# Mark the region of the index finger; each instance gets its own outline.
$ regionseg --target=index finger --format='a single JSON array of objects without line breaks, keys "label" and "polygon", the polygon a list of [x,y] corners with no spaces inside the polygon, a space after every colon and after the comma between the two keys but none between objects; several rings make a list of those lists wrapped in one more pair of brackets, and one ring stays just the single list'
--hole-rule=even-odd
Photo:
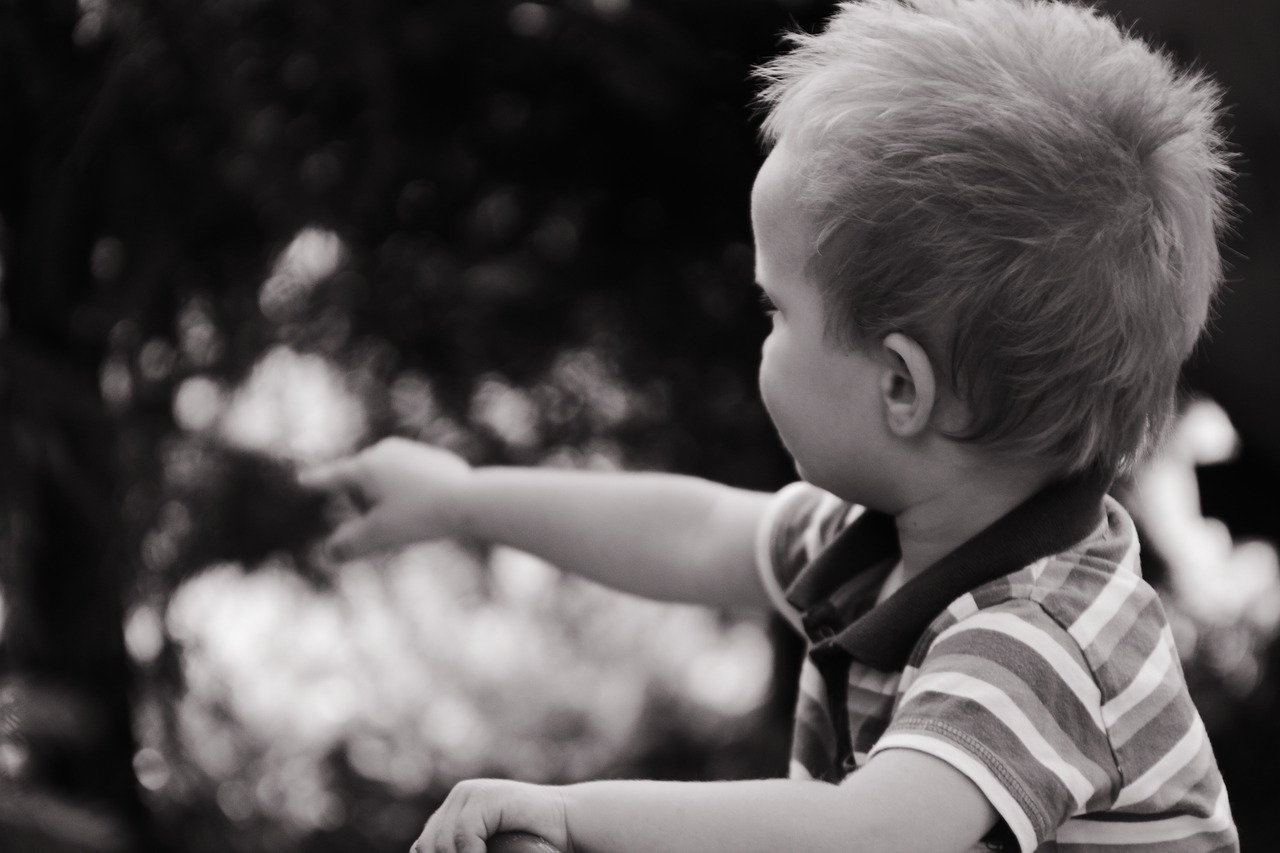
[{"label": "index finger", "polygon": [[332,462],[320,464],[298,472],[297,481],[304,488],[333,492],[358,486],[355,467],[351,459],[342,459]]}]

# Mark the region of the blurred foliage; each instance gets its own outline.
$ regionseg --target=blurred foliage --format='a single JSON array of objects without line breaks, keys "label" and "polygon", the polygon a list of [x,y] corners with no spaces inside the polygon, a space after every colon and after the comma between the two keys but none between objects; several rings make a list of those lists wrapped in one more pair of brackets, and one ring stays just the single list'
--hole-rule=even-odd
[{"label": "blurred foliage", "polygon": [[[486,770],[552,778],[608,773],[757,775],[782,769],[785,725],[768,745],[713,707],[693,714],[690,665],[749,686],[736,655],[761,672],[759,628],[700,615],[628,617],[638,605],[570,587],[534,626],[508,611],[504,631],[523,630],[516,651],[551,642],[536,668],[498,692],[473,663],[460,677],[440,655],[466,660],[471,625],[494,623],[491,593],[388,594],[395,574],[332,573],[309,555],[321,510],[292,487],[292,466],[338,454],[393,430],[449,445],[476,462],[674,468],[759,488],[780,485],[790,471],[754,398],[754,354],[764,327],[752,287],[747,198],[758,155],[749,109],[748,68],[772,49],[790,13],[766,4],[498,4],[98,2],[6,11],[6,123],[5,292],[12,322],[6,346],[52,376],[89,377],[101,394],[83,407],[110,415],[117,473],[87,489],[86,505],[119,521],[116,539],[132,567],[122,622],[143,682],[135,694],[134,771],[160,824],[159,845],[272,850],[333,837],[348,850],[405,842],[455,777]],[[442,737],[462,719],[517,738],[517,748],[432,747],[421,720]],[[400,620],[392,605],[434,613],[429,643],[362,634],[361,624]],[[326,736],[282,738],[280,725],[306,732],[324,717],[305,700],[316,690],[349,698]],[[378,680],[353,689],[350,661],[317,659],[315,619]],[[481,554],[431,563],[430,578],[461,565],[462,587],[501,572]],[[43,410],[43,382],[14,390],[19,427]],[[32,427],[24,433],[55,456],[71,434]],[[72,795],[84,792],[41,772],[47,750],[35,750],[30,775]],[[691,642],[671,661],[657,652],[672,637]],[[309,593],[286,580],[297,571],[328,593]],[[43,474],[39,454],[21,448],[14,459]],[[224,615],[219,623],[181,617],[208,609]],[[259,623],[264,600],[281,612]]]},{"label": "blurred foliage", "polygon": [[[769,653],[758,622],[636,603],[569,580],[512,554],[468,545],[414,550],[378,565],[329,566],[313,549],[329,510],[294,485],[293,470],[395,432],[452,447],[473,462],[676,470],[753,488],[775,488],[794,476],[754,395],[755,359],[764,328],[752,283],[748,195],[759,157],[749,73],[788,26],[815,27],[832,4],[802,0],[566,0],[555,2],[316,0],[11,0],[0,7],[0,413],[5,418],[0,622],[7,656],[0,751],[0,836],[7,849],[372,850],[407,841],[455,777],[483,772],[567,780],[585,775],[748,776],[782,772],[796,647],[779,632],[772,695],[751,692]],[[1276,124],[1264,50],[1231,54],[1232,38],[1256,40],[1273,13],[1263,0],[1243,1],[1207,28],[1203,3],[1108,3],[1218,73],[1230,87],[1235,137],[1251,172],[1240,193],[1254,214],[1236,236],[1238,280],[1219,314],[1224,333],[1201,352],[1191,378],[1226,404],[1245,444],[1236,461],[1213,469],[1273,487],[1279,453],[1276,395],[1246,409],[1238,378],[1267,360],[1274,253],[1257,235],[1274,234]],[[1280,749],[1276,662],[1269,633],[1221,668],[1230,628],[1204,626],[1187,658],[1248,840],[1280,832],[1263,796]],[[1205,511],[1275,540],[1277,514],[1228,487],[1209,491]],[[121,791],[120,776],[138,780],[143,811]],[[1257,670],[1246,683],[1231,674],[1247,656]],[[94,613],[93,630],[62,629]]]}]

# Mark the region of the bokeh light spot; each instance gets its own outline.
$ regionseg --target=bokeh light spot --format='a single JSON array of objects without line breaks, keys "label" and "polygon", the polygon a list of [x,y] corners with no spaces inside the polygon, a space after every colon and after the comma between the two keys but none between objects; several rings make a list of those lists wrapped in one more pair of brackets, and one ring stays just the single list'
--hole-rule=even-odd
[{"label": "bokeh light spot", "polygon": [[471,402],[471,417],[473,421],[490,429],[505,442],[516,447],[531,447],[539,440],[538,413],[534,403],[526,391],[512,386],[499,378],[491,377],[480,382]]},{"label": "bokeh light spot", "polygon": [[[345,244],[335,232],[315,228],[305,228],[298,233],[278,258],[271,274],[263,284],[259,292],[259,304],[264,316],[280,324],[294,317],[317,284],[337,270],[346,254]],[[340,164],[315,159],[332,156],[316,154],[304,162],[302,168],[307,179],[313,183],[326,185],[337,178],[331,173],[340,169]]]},{"label": "bokeh light spot", "polygon": [[184,357],[197,368],[208,368],[222,355],[223,343],[221,336],[213,320],[210,306],[202,299],[191,299],[181,309],[178,316],[178,334],[179,346]]},{"label": "bokeh light spot", "polygon": [[123,269],[125,261],[125,251],[123,243],[119,239],[112,237],[103,237],[95,242],[90,255],[90,268],[94,277],[103,283],[113,281],[119,276]]},{"label": "bokeh light spot", "polygon": [[167,762],[161,753],[155,749],[147,747],[138,751],[134,756],[133,765],[135,774],[139,782],[144,788],[154,791],[163,787],[169,780],[171,773]]},{"label": "bokeh light spot", "polygon": [[135,608],[125,621],[125,637],[126,645],[131,656],[140,663],[145,664],[153,662],[159,655],[164,646],[163,624],[159,614],[154,608],[144,605]]},{"label": "bokeh light spot", "polygon": [[316,462],[350,452],[364,433],[366,424],[363,407],[347,387],[342,375],[333,364],[321,356],[300,354],[281,345],[269,351],[255,367],[245,384],[236,390],[221,422],[222,435],[232,444],[299,463]]},{"label": "bokeh light spot", "polygon": [[168,378],[172,372],[176,361],[176,356],[173,346],[163,339],[155,338],[147,342],[140,351],[138,361],[140,374],[147,382],[158,383]]},{"label": "bokeh light spot", "polygon": [[541,3],[531,2],[522,2],[515,5],[508,14],[508,23],[512,30],[518,35],[526,37],[535,37],[543,34],[547,28],[550,16],[547,7]]},{"label": "bokeh light spot", "polygon": [[123,408],[129,404],[133,396],[133,378],[128,366],[119,358],[110,358],[103,363],[100,378],[100,388],[104,401],[113,408]]},{"label": "bokeh light spot", "polygon": [[182,429],[195,432],[205,431],[215,426],[223,410],[225,396],[220,385],[206,376],[194,376],[182,381],[173,397],[173,411],[175,420]]}]

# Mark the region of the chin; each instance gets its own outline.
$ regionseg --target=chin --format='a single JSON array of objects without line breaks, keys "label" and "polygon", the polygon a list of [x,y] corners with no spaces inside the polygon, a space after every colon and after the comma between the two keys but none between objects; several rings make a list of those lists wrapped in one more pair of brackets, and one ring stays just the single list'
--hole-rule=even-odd
[{"label": "chin", "polygon": [[817,487],[829,490],[829,486],[824,482],[824,478],[820,476],[816,477],[812,475],[811,470],[805,466],[805,464],[793,456],[793,466],[798,476],[803,480]]},{"label": "chin", "polygon": [[828,478],[821,476],[815,476],[798,460],[794,460],[794,466],[796,471],[800,478],[812,485],[842,497],[840,487]]},{"label": "chin", "polygon": [[868,487],[868,483],[852,482],[848,478],[812,476],[797,462],[796,469],[802,479],[814,486],[822,489],[849,503],[858,504],[875,509],[881,509],[884,502],[877,497],[877,490]]}]

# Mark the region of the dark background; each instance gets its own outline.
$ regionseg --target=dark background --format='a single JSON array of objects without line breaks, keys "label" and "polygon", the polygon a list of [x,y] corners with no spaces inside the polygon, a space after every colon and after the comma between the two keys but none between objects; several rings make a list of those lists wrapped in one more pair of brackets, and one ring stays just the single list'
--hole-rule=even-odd
[{"label": "dark background", "polygon": [[[216,770],[190,754],[193,647],[166,613],[186,582],[231,564],[241,578],[294,576],[318,602],[341,586],[311,548],[324,523],[321,505],[292,484],[303,455],[235,442],[210,426],[270,352],[326,364],[359,406],[356,444],[396,432],[452,446],[475,463],[607,465],[688,472],[751,488],[776,488],[794,476],[755,397],[755,360],[764,325],[752,286],[748,193],[761,156],[749,69],[778,50],[784,28],[817,28],[833,5],[802,0],[624,0],[546,3],[364,0],[0,0],[0,626],[0,846],[7,850],[382,850],[403,847],[448,788],[449,772],[399,784],[366,772],[349,743],[320,756],[330,808],[313,821],[281,818],[260,757]],[[1280,464],[1277,251],[1280,7],[1268,0],[1131,0],[1101,5],[1226,86],[1241,209],[1226,249],[1231,273],[1209,338],[1187,370],[1187,396],[1216,399],[1240,433],[1236,457],[1198,472],[1204,514],[1224,520],[1235,540],[1277,540],[1276,474]],[[1226,775],[1246,851],[1278,847],[1274,768],[1280,756],[1280,677],[1268,625],[1200,623],[1167,588],[1187,670]],[[795,645],[774,628],[778,678],[768,699],[733,726],[651,686],[625,747],[589,766],[530,759],[547,780],[571,779],[584,766],[606,774],[699,778],[783,773]],[[293,272],[277,260],[304,227],[342,245],[335,263]],[[247,724],[217,702],[200,712],[234,734]],[[479,753],[462,770],[519,771]],[[473,549],[474,575],[488,578],[487,555]],[[1148,571],[1166,575],[1153,548]]]}]

